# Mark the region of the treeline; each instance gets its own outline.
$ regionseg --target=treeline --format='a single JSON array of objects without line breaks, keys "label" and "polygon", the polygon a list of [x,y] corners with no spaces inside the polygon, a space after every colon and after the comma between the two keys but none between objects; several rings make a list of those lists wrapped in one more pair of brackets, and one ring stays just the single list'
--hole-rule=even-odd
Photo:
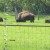
[{"label": "treeline", "polygon": [[0,0],[0,11],[15,11],[19,12],[23,10],[27,10],[36,14],[50,14],[50,0]]}]

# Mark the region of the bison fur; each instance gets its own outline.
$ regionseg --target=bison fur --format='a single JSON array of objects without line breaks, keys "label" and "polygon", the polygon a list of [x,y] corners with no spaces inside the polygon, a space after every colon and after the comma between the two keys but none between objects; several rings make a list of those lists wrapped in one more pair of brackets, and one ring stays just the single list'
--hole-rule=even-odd
[{"label": "bison fur", "polygon": [[19,22],[27,22],[25,21],[30,20],[30,22],[34,22],[34,14],[26,11],[24,12],[20,12],[18,15],[18,17],[16,21]]},{"label": "bison fur", "polygon": [[45,19],[45,23],[50,23],[50,19],[47,19],[46,21]]},{"label": "bison fur", "polygon": [[0,18],[0,22],[3,22],[3,18],[1,16]]}]

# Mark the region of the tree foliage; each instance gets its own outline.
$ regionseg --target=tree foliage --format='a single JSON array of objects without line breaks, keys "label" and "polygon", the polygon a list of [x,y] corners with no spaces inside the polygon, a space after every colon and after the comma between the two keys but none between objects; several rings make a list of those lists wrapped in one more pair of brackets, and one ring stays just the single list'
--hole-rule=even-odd
[{"label": "tree foliage", "polygon": [[7,11],[15,11],[15,7],[19,13],[21,11],[23,10],[27,10],[36,14],[50,14],[50,0],[0,0],[0,11],[4,11],[4,7]]}]

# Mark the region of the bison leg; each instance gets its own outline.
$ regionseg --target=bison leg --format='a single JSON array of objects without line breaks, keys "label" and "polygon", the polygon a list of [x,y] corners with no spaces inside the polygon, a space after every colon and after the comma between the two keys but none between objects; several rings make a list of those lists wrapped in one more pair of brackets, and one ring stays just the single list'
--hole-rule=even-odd
[{"label": "bison leg", "polygon": [[25,22],[27,21],[23,19],[20,19],[16,20],[16,22]]},{"label": "bison leg", "polygon": [[30,20],[30,22],[34,22],[34,20]]},{"label": "bison leg", "polygon": [[30,22],[34,22],[34,17],[32,17],[31,19],[30,17]]}]

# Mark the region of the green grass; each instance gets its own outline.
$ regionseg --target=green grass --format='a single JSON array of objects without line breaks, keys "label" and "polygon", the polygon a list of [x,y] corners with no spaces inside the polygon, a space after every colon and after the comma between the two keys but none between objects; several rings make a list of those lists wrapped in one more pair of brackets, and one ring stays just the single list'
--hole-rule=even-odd
[{"label": "green grass", "polygon": [[[20,26],[22,27],[16,26],[12,27],[14,26],[8,26],[5,28],[6,27],[1,27],[0,25],[0,47],[1,45],[0,50],[4,50],[3,49],[5,45],[4,43],[6,42],[7,44],[6,48],[8,49],[6,50],[50,50],[50,28],[45,27],[47,28],[43,27],[24,27]],[[4,39],[5,38],[6,38],[9,40],[5,41]],[[5,32],[7,35],[6,37],[4,35]],[[16,40],[14,41],[9,41],[11,40]]]},{"label": "green grass", "polygon": [[[6,50],[50,50],[50,27],[30,27],[16,26],[5,26],[7,27],[3,26],[0,26],[0,50],[4,50],[5,46],[5,41],[7,43],[6,48]],[[8,20],[4,20],[4,22],[0,22],[0,24],[6,24],[4,23],[11,24],[15,24],[28,25],[35,25],[46,26],[50,26],[50,24],[49,23],[45,23],[45,19],[47,18],[40,18],[39,22],[36,17],[35,20],[35,22],[34,23],[28,22],[30,21],[24,22],[19,22],[21,23],[17,22],[19,23],[15,22],[15,20],[14,16],[7,15],[9,16],[5,16],[9,19]],[[5,17],[3,11],[1,14],[0,12],[0,16],[2,16],[4,18]],[[7,36],[5,37],[4,35],[6,32]],[[7,41],[4,40],[4,38],[7,38]],[[9,41],[11,40],[16,40],[14,41]]]}]

